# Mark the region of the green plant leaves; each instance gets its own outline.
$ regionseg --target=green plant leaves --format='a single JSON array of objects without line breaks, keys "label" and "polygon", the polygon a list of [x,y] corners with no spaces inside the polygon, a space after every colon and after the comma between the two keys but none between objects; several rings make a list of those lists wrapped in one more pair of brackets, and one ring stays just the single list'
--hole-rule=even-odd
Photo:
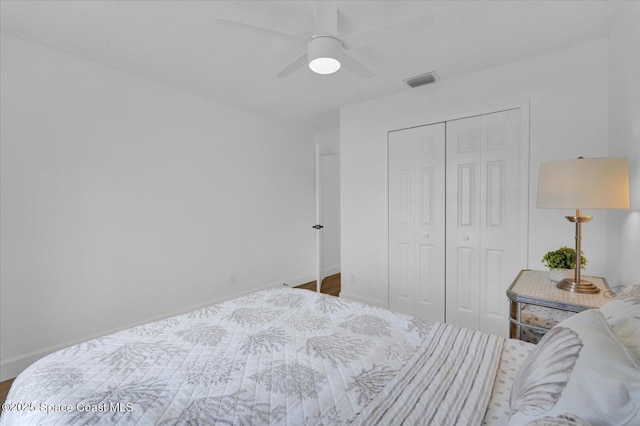
[{"label": "green plant leaves", "polygon": [[[543,264],[550,269],[571,269],[575,268],[576,258],[575,249],[564,246],[554,251],[550,251],[545,254],[542,259]],[[581,252],[581,268],[584,268],[588,261],[584,256],[584,252]]]}]

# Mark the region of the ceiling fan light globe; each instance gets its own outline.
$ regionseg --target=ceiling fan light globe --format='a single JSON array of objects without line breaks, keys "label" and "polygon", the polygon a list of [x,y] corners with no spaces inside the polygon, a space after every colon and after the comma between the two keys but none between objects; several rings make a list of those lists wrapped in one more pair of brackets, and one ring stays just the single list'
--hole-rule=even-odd
[{"label": "ceiling fan light globe", "polygon": [[314,59],[309,62],[309,68],[315,73],[324,75],[336,73],[341,67],[341,63],[337,59],[329,57],[320,57]]},{"label": "ceiling fan light globe", "polygon": [[339,59],[341,54],[342,48],[341,42],[333,36],[320,35],[315,37],[309,42],[307,50],[309,68],[314,72],[320,74],[330,74],[334,73],[340,69],[342,65]]}]

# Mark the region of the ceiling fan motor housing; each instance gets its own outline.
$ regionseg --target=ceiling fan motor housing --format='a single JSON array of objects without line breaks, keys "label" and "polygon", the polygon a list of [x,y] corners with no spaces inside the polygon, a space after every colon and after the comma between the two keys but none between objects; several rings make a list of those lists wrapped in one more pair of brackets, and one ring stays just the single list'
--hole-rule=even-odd
[{"label": "ceiling fan motor housing", "polygon": [[342,48],[342,44],[337,38],[327,35],[315,36],[309,43],[307,48],[308,56],[309,68],[313,71],[319,74],[331,74],[339,70],[341,66],[340,59]]}]

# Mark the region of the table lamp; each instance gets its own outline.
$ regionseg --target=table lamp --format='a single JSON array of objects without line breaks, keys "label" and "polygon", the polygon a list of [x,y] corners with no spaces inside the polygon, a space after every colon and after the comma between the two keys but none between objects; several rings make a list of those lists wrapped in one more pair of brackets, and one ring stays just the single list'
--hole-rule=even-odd
[{"label": "table lamp", "polygon": [[591,221],[592,216],[582,216],[582,209],[622,209],[629,208],[629,191],[628,166],[626,158],[587,158],[579,157],[578,159],[541,164],[539,173],[537,203],[537,208],[575,209],[575,216],[564,216],[571,222],[575,222],[575,249],[576,253],[575,274],[574,278],[566,278],[558,283],[557,287],[563,290],[579,293],[598,293],[600,290],[590,282],[581,278],[581,224]]}]

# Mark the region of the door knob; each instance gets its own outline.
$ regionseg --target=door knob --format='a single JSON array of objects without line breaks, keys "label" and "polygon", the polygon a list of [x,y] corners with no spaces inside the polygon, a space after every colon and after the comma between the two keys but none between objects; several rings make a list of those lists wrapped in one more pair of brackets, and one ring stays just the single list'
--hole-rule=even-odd
[{"label": "door knob", "polygon": [[465,235],[464,237],[463,235],[463,239],[464,241],[468,241],[470,240],[470,236],[469,235]]},{"label": "door knob", "polygon": [[424,233],[423,235],[425,239],[429,239],[430,237],[429,233]]}]

